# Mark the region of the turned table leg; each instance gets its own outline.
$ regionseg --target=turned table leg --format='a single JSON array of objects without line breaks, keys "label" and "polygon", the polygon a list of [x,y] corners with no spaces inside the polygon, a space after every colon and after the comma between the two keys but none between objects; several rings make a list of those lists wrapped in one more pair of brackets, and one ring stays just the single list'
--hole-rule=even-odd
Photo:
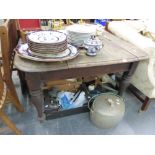
[{"label": "turned table leg", "polygon": [[121,80],[120,81],[119,92],[117,93],[121,96],[123,96],[123,94],[128,86],[129,86],[131,78],[133,74],[137,67],[138,63],[139,62],[135,62],[131,64],[129,70],[130,71],[124,72],[124,73]]},{"label": "turned table leg", "polygon": [[44,99],[43,92],[41,88],[42,83],[41,78],[39,73],[25,73],[25,77],[26,77],[27,84],[29,91],[31,101],[34,105],[35,106],[38,113],[38,115],[39,119],[40,119],[44,117]]},{"label": "turned table leg", "polygon": [[25,78],[25,73],[19,70],[18,69],[18,74],[20,81],[22,94],[24,95],[29,92],[28,91],[28,90]]}]

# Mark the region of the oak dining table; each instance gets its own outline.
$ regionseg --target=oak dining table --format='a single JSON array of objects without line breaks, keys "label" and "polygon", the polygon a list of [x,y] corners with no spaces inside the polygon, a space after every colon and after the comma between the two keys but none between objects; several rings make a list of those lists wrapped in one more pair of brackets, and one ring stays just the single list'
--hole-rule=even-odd
[{"label": "oak dining table", "polygon": [[130,80],[139,62],[148,59],[148,55],[141,49],[117,37],[109,32],[105,30],[99,38],[103,43],[103,48],[98,52],[96,56],[92,57],[86,55],[86,49],[79,49],[79,55],[75,58],[71,60],[59,62],[42,62],[34,61],[22,58],[17,54],[15,55],[14,64],[19,71],[20,76],[21,80],[21,84],[24,85],[25,82],[28,87],[28,89],[30,96],[31,101],[36,108],[39,118],[43,118],[44,114],[44,97],[43,93],[42,86],[46,81],[53,80],[58,80],[72,78],[87,77],[91,76],[122,72],[123,74],[120,83],[118,94],[122,96],[126,89],[130,83]]}]

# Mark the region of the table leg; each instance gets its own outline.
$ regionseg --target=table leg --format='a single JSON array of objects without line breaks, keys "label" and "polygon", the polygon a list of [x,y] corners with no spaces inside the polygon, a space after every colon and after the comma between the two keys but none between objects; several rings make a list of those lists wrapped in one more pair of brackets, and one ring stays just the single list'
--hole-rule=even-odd
[{"label": "table leg", "polygon": [[18,69],[18,74],[20,81],[22,94],[24,95],[29,92],[28,91],[28,90],[25,78],[25,73],[19,70]]},{"label": "table leg", "polygon": [[44,115],[44,99],[43,92],[41,88],[42,83],[41,79],[40,74],[34,73],[25,73],[25,77],[27,82],[27,85],[29,90],[30,98],[32,102],[36,108],[36,111],[37,109],[39,119],[43,119]]},{"label": "table leg", "polygon": [[132,63],[129,69],[129,71],[125,72],[124,73],[120,81],[119,92],[117,93],[121,96],[123,96],[123,94],[128,86],[129,86],[131,78],[133,74],[137,67],[138,63],[139,62],[135,62],[133,63]]}]

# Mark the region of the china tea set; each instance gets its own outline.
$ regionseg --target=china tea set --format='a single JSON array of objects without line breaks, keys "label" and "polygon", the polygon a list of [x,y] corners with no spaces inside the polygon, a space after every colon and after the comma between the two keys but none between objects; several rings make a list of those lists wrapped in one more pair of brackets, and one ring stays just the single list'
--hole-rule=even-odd
[{"label": "china tea set", "polygon": [[15,50],[20,57],[36,61],[49,62],[59,61],[63,61],[75,58],[79,53],[77,49],[78,47],[86,49],[86,55],[91,56],[96,56],[98,51],[103,47],[103,45],[101,41],[95,37],[96,32],[95,28],[90,26],[90,24],[86,25],[74,24],[75,25],[68,26],[66,29],[67,33],[64,33],[61,31],[46,30],[42,31],[33,31],[28,33],[27,36],[27,42],[25,43],[19,43]]}]

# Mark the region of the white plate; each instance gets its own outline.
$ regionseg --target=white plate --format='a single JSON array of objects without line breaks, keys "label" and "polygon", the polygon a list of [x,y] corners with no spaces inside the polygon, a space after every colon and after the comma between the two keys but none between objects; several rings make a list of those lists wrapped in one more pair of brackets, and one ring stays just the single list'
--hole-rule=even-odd
[{"label": "white plate", "polygon": [[96,29],[95,28],[90,25],[92,24],[73,24],[73,25],[66,27],[66,29],[68,32],[75,33],[86,33],[93,34],[91,33],[96,34]]},{"label": "white plate", "polygon": [[59,48],[55,47],[51,48],[44,48],[43,47],[41,48],[42,47],[37,48],[39,47],[29,46],[29,49],[35,52],[40,53],[60,53],[67,49],[67,45],[65,46],[63,46]]},{"label": "white plate", "polygon": [[68,36],[69,39],[76,40],[80,40],[78,39],[82,40],[90,38],[92,36],[88,35],[90,36],[80,36],[74,37]]},{"label": "white plate", "polygon": [[74,36],[78,36],[78,35],[82,36],[91,35],[93,33],[81,33],[73,32],[75,33],[68,31],[68,35]]},{"label": "white plate", "polygon": [[64,33],[56,31],[34,31],[27,35],[29,41],[30,40],[32,42],[39,43],[43,43],[47,44],[54,43],[59,43],[65,41],[67,37],[66,36]]},{"label": "white plate", "polygon": [[28,44],[25,43],[25,44],[18,45],[16,49],[15,50],[18,55],[23,58],[36,61],[45,62],[51,62],[64,61],[72,59],[78,56],[79,53],[76,47],[73,46],[68,44],[67,52],[65,54],[63,53],[65,55],[61,55],[61,57],[54,57],[50,58],[48,57],[36,56],[31,53],[30,52],[28,49]]},{"label": "white plate", "polygon": [[67,48],[66,50],[60,53],[55,54],[49,53],[51,54],[41,53],[34,52],[28,49],[28,52],[32,55],[46,58],[62,58],[68,56],[70,53],[70,49]]}]

